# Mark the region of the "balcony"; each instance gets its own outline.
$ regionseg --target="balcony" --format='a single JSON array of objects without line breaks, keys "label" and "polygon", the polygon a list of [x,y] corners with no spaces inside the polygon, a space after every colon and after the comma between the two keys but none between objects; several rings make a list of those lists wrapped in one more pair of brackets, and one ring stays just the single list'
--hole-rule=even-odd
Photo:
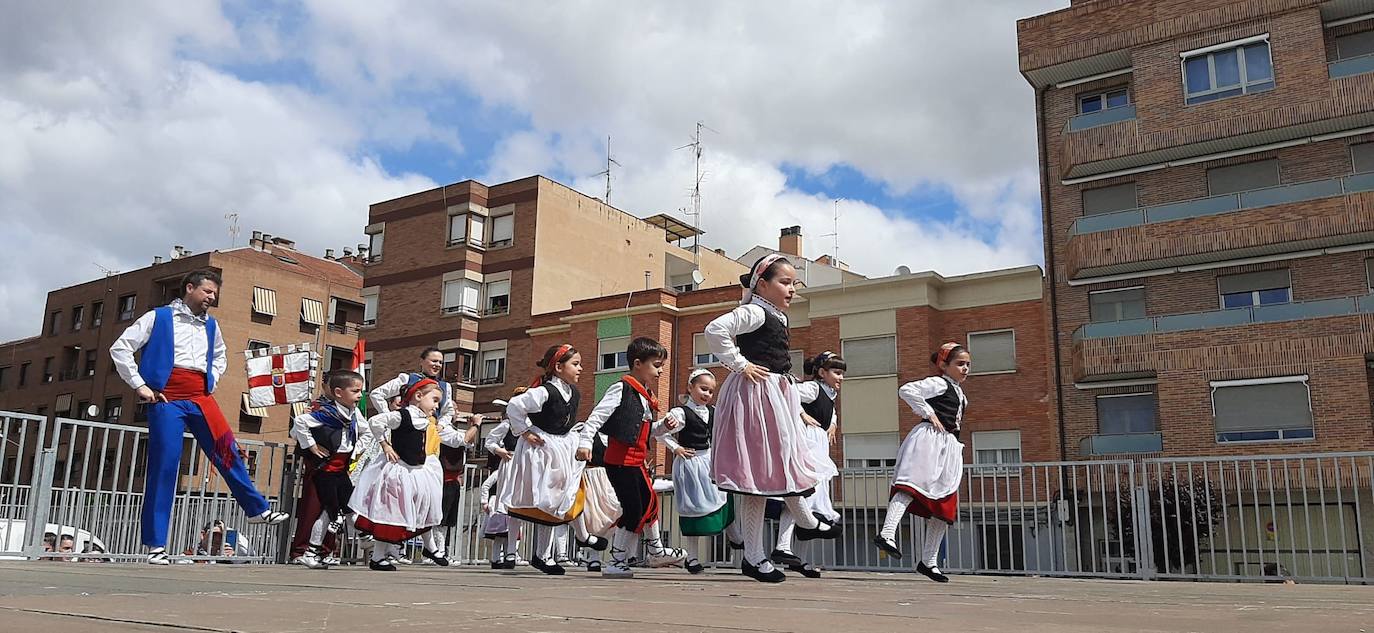
[{"label": "balcony", "polygon": [[505,383],[504,375],[498,375],[494,376],[489,376],[481,378],[479,382],[478,381],[479,386],[486,386],[499,385]]},{"label": "balcony", "polygon": [[358,333],[362,325],[357,323],[345,322],[343,323],[331,323],[327,325],[327,331],[335,333],[349,335]]},{"label": "balcony", "polygon": [[1067,132],[1076,132],[1091,128],[1134,119],[1136,118],[1136,108],[1134,104],[1123,106],[1115,107],[1075,116],[1067,122]]},{"label": "balcony", "polygon": [[1192,331],[1251,324],[1270,323],[1363,314],[1374,314],[1374,294],[1351,297],[1345,297],[1194,313],[1085,324],[1074,333],[1074,341],[1078,341],[1126,336]]},{"label": "balcony", "polygon": [[503,316],[510,313],[510,307],[508,303],[501,305],[491,305],[482,310],[480,316],[487,317]]},{"label": "balcony", "polygon": [[1373,54],[1335,61],[1328,64],[1328,74],[1331,79],[1336,79],[1374,72],[1374,54]]},{"label": "balcony", "polygon": [[1064,263],[1071,280],[1151,270],[1162,270],[1228,260],[1337,247],[1374,241],[1374,172],[1263,189],[1077,218],[1065,247]]},{"label": "balcony", "polygon": [[1163,451],[1162,433],[1158,432],[1149,433],[1101,434],[1084,437],[1080,442],[1080,455],[1085,457],[1107,455],[1125,454],[1156,453]]}]

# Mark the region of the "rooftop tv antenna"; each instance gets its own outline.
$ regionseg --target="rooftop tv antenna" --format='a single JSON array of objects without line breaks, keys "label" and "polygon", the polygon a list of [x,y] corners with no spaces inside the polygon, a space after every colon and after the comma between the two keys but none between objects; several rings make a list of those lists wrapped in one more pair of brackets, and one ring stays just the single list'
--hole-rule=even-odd
[{"label": "rooftop tv antenna", "polygon": [[612,169],[613,166],[618,167],[622,166],[613,157],[611,150],[611,137],[609,134],[607,138],[606,163],[606,169],[594,175],[599,176],[605,176],[605,186],[603,202],[608,205],[610,204]]},{"label": "rooftop tv antenna", "polygon": [[235,247],[237,238],[240,233],[240,229],[238,223],[239,214],[235,212],[225,213],[224,218],[229,221],[229,234],[231,238],[231,248]]},{"label": "rooftop tv antenna", "polygon": [[[701,140],[701,134],[703,129],[719,134],[701,120],[697,121],[692,143],[676,148],[678,150],[689,148],[693,149],[695,170],[694,185],[692,189],[692,211],[688,214],[692,215],[692,225],[695,233],[699,233],[699,229],[702,197],[701,192],[701,185],[706,174],[702,171],[701,162],[704,149]],[[694,268],[699,272],[700,267],[699,240],[699,235],[693,235]]]},{"label": "rooftop tv antenna", "polygon": [[833,199],[834,208],[832,217],[833,223],[832,233],[819,236],[822,237],[833,237],[833,242],[832,267],[839,269],[840,265],[838,254],[838,234],[839,204],[842,199]]},{"label": "rooftop tv antenna", "polygon": [[92,262],[93,265],[102,271],[107,278],[119,274],[120,271],[108,268],[98,263]]}]

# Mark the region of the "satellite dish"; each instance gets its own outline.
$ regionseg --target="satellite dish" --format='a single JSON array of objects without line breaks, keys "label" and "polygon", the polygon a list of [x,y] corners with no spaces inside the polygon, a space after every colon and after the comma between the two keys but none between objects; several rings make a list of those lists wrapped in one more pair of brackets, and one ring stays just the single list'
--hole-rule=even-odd
[{"label": "satellite dish", "polygon": [[900,275],[906,275],[911,274],[911,270],[908,266],[902,265],[897,267],[893,274]]},{"label": "satellite dish", "polygon": [[172,260],[176,260],[180,258],[181,254],[180,249],[173,247],[169,253],[169,258]]},{"label": "satellite dish", "polygon": [[692,279],[694,283],[699,286],[703,283],[705,279],[703,274],[701,273],[700,269],[694,269],[692,272]]},{"label": "satellite dish", "polygon": [[100,410],[98,406],[94,404],[92,404],[87,407],[86,412],[89,418],[96,418],[100,414]]}]

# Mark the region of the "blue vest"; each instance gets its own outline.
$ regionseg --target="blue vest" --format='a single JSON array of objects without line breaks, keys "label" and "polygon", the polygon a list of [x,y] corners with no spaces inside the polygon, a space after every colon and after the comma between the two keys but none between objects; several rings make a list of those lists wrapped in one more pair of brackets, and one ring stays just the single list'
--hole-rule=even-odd
[{"label": "blue vest", "polygon": [[[173,368],[175,348],[175,340],[173,330],[173,310],[169,305],[154,309],[154,324],[149,339],[143,348],[139,363],[139,374],[150,388],[160,392],[165,388]],[[208,393],[213,393],[215,386],[215,379],[211,370],[214,364],[215,338],[217,328],[216,319],[207,315],[206,331],[207,339],[207,353],[205,371]]]},{"label": "blue vest", "polygon": [[[439,383],[441,393],[441,397],[438,408],[433,416],[437,419],[449,397],[449,383],[438,378],[431,378],[422,374],[414,372],[409,372],[407,382],[399,395],[403,398],[410,389],[421,381],[427,379],[434,380]],[[404,407],[410,403],[402,401],[401,406]]]}]

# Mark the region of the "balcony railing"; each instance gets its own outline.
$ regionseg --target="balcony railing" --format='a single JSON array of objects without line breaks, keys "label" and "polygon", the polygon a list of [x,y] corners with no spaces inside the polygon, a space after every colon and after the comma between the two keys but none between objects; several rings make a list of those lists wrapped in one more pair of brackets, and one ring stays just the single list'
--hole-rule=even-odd
[{"label": "balcony railing", "polygon": [[498,385],[504,383],[504,375],[498,375],[496,376],[489,376],[481,378],[478,384],[481,386]]},{"label": "balcony railing", "polygon": [[1374,294],[1358,296],[1219,310],[1204,312],[1085,324],[1074,333],[1074,341],[1136,335],[1198,330],[1249,324],[1278,322],[1360,314],[1374,314]]},{"label": "balcony railing", "polygon": [[1333,62],[1328,65],[1329,78],[1333,79],[1357,75],[1365,73],[1374,72],[1374,53],[1361,56],[1340,60]]},{"label": "balcony railing", "polygon": [[1084,216],[1076,219],[1071,229],[1071,234],[1080,235],[1154,223],[1205,216],[1368,191],[1374,191],[1374,172],[1348,175],[1343,177],[1266,188],[1103,214]]},{"label": "balcony railing", "polygon": [[1136,107],[1133,103],[1129,105],[1115,107],[1075,116],[1068,121],[1067,128],[1069,132],[1074,132],[1127,120],[1132,120],[1136,118]]},{"label": "balcony railing", "polygon": [[1080,455],[1085,456],[1090,456],[1132,453],[1155,453],[1163,451],[1162,432],[1150,432],[1148,433],[1102,434],[1084,437],[1080,442]]},{"label": "balcony railing", "polygon": [[458,306],[446,306],[441,309],[444,315],[455,314],[464,314],[470,316],[480,316],[480,310],[474,306],[468,306],[460,305]]},{"label": "balcony railing", "polygon": [[489,306],[481,311],[481,316],[488,317],[505,315],[510,313],[510,308],[509,303],[505,305],[495,306]]},{"label": "balcony railing", "polygon": [[327,330],[331,332],[342,334],[356,334],[359,330],[361,325],[357,323],[346,322],[344,323],[331,323],[327,325]]}]

